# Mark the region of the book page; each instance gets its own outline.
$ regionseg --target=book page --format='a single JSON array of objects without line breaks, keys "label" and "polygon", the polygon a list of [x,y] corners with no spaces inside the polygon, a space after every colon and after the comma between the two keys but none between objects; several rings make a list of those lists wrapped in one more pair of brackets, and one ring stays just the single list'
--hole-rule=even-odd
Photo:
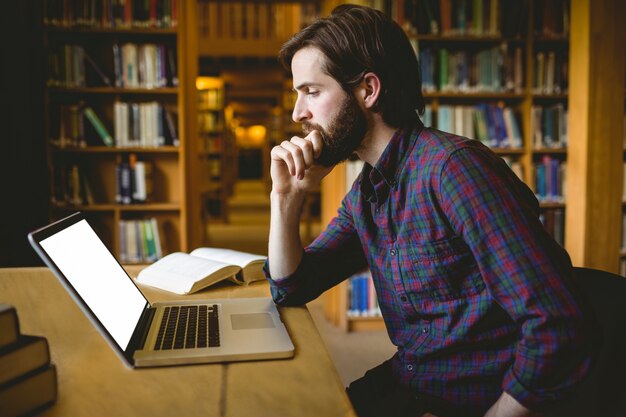
[{"label": "book page", "polygon": [[242,268],[253,262],[265,262],[266,258],[265,256],[252,254],[228,249],[203,247],[196,249],[190,253],[190,255],[226,263],[240,266]]},{"label": "book page", "polygon": [[195,257],[185,253],[179,252],[175,252],[161,259],[140,271],[137,278],[138,282],[179,294],[186,294],[191,292],[195,283],[204,279],[208,278],[202,285],[194,289],[194,291],[231,276],[239,271],[239,267],[234,266],[221,262]]}]

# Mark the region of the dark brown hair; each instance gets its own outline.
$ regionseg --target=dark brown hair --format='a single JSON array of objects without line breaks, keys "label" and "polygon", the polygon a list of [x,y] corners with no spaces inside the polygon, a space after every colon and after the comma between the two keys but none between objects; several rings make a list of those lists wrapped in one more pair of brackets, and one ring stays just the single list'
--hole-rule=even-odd
[{"label": "dark brown hair", "polygon": [[374,110],[382,114],[383,120],[392,127],[406,127],[415,122],[417,117],[415,110],[422,114],[424,110],[424,99],[421,92],[421,77],[418,62],[414,51],[405,33],[399,25],[380,11],[367,7],[352,5],[340,5],[333,10],[330,16],[319,19],[295,35],[282,46],[279,55],[280,62],[287,70],[291,70],[291,62],[296,52],[305,47],[313,47],[321,51],[326,58],[322,70],[337,81],[348,94],[353,94],[353,88],[360,83],[367,71],[375,73],[381,81],[382,88]]}]

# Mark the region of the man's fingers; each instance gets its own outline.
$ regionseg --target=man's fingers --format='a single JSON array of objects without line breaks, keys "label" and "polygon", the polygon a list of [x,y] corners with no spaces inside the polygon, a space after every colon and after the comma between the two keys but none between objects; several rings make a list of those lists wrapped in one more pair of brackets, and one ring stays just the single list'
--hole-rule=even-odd
[{"label": "man's fingers", "polygon": [[288,150],[281,146],[275,146],[271,152],[271,159],[278,161],[283,161],[287,166],[290,175],[295,175],[295,164],[293,158],[291,154]]},{"label": "man's fingers", "polygon": [[313,146],[313,155],[314,159],[317,159],[320,155],[322,151],[323,146],[323,142],[321,134],[317,130],[313,130],[303,139],[310,141]]},{"label": "man's fingers", "polygon": [[302,149],[298,146],[290,141],[283,141],[280,146],[287,151],[291,155],[291,159],[293,162],[293,172],[290,168],[290,174],[297,177],[299,179],[303,179],[306,168],[306,164],[304,159],[304,155]]},{"label": "man's fingers", "polygon": [[314,163],[314,158],[315,160],[313,145],[311,141],[304,138],[296,137],[291,138],[291,143],[297,146],[301,149],[305,164],[307,168],[311,167]]}]

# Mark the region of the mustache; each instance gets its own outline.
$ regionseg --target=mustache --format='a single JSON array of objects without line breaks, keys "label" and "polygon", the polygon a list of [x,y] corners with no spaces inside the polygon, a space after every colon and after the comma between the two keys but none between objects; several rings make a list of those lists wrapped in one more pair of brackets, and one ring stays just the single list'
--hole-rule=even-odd
[{"label": "mustache", "polygon": [[327,138],[327,132],[320,125],[306,121],[304,121],[301,126],[304,134],[307,135],[311,133],[313,131],[318,131],[325,145],[328,143]]}]

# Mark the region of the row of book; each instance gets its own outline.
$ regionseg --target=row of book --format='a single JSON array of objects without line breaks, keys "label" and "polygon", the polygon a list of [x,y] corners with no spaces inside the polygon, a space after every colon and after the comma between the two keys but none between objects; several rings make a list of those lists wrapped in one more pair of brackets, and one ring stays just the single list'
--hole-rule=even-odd
[{"label": "row of book", "polygon": [[224,108],[224,88],[210,88],[208,89],[203,89],[198,91],[198,108],[201,109],[219,110]]},{"label": "row of book", "polygon": [[114,120],[115,146],[124,147],[140,147],[179,146],[177,123],[178,118],[173,107],[165,106],[156,101],[137,103],[115,101],[114,106]]},{"label": "row of book", "polygon": [[154,186],[154,168],[152,163],[148,161],[139,161],[136,155],[132,153],[126,157],[118,155],[115,168],[116,181],[115,194],[115,202],[123,205],[146,203],[152,201]]},{"label": "row of book", "polygon": [[[497,104],[488,104],[482,103],[474,106],[465,106],[439,105],[436,112],[433,112],[432,106],[426,105],[422,120],[426,126],[433,127],[448,132],[478,140],[493,148],[520,148],[524,145],[519,115],[515,113],[514,109]],[[559,103],[551,106],[531,106],[531,130],[533,147],[538,150],[547,148],[552,149],[566,148],[568,141],[568,132],[567,128],[568,112],[564,105]]]},{"label": "row of book", "polygon": [[548,106],[531,106],[531,128],[533,145],[535,149],[550,148],[563,148],[567,147],[568,139],[568,112],[564,105],[559,103],[559,104]]},{"label": "row of book", "polygon": [[213,134],[209,135],[202,135],[199,139],[199,151],[211,153],[215,154],[220,153],[224,151],[224,142],[225,140],[223,135],[216,135]]},{"label": "row of book", "polygon": [[[517,0],[406,0],[404,9],[405,29],[410,33],[425,35],[458,36],[501,36],[509,38],[522,36],[526,34],[528,21],[528,2]],[[552,37],[568,36],[570,27],[569,22],[570,17],[569,0],[543,0],[534,2],[534,33],[539,36]]]},{"label": "row of book", "polygon": [[147,218],[149,219],[126,220],[120,220],[119,224],[120,248],[119,258],[121,263],[146,263],[153,262],[161,258],[163,254],[160,235],[158,225],[156,218]]},{"label": "row of book", "polygon": [[199,132],[208,133],[212,133],[219,132],[223,131],[224,127],[223,118],[219,113],[215,112],[198,112],[198,128]]},{"label": "row of book", "polygon": [[570,31],[570,0],[541,0],[534,2],[533,30],[535,35],[549,38],[569,36]]},{"label": "row of book", "polygon": [[26,335],[21,333],[17,311],[13,306],[6,304],[0,304],[0,415],[4,417],[14,417],[34,414],[53,404],[57,397],[57,376],[56,367],[51,361],[49,345],[45,337]]},{"label": "row of book", "polygon": [[423,92],[432,92],[436,91],[462,93],[489,92],[513,92],[522,93],[524,84],[523,77],[522,51],[519,46],[510,50],[507,43],[503,43],[499,46],[479,51],[456,50],[452,51],[446,48],[437,49],[426,47],[419,51],[419,58],[422,75]]},{"label": "row of book", "polygon": [[49,26],[101,28],[173,28],[178,26],[178,0],[161,0],[155,1],[133,0],[94,0],[90,1],[80,0],[44,0],[44,24]]},{"label": "row of book", "polygon": [[84,170],[76,164],[56,164],[53,168],[52,175],[53,179],[52,181],[51,200],[54,205],[66,206],[67,205],[73,206],[90,205],[95,203],[96,199],[90,182],[87,178]]},{"label": "row of book", "polygon": [[565,199],[565,189],[564,187],[566,179],[566,162],[548,155],[543,155],[540,161],[534,164],[535,184],[535,194],[540,202],[564,203]]},{"label": "row of book", "polygon": [[523,147],[523,137],[517,115],[512,108],[497,104],[490,104],[483,103],[472,106],[462,106],[440,105],[437,110],[435,124],[433,124],[432,106],[428,106],[423,117],[424,125],[435,127],[440,130],[477,140],[493,148],[508,148],[517,149]]},{"label": "row of book", "polygon": [[151,89],[178,86],[178,80],[176,60],[176,52],[173,46],[164,44],[145,44],[126,43],[112,45],[112,62],[106,62],[102,66],[87,53],[82,45],[66,44],[52,48],[48,56],[49,69],[48,86],[72,88],[105,86],[123,88],[140,88]]},{"label": "row of book", "polygon": [[540,219],[546,231],[554,238],[556,242],[562,246],[565,244],[565,210],[562,208],[550,208],[541,210]]},{"label": "row of book", "polygon": [[94,109],[82,102],[75,104],[63,104],[58,107],[58,116],[51,119],[51,144],[62,148],[67,147],[105,146],[112,147],[136,147],[147,148],[165,146],[179,146],[176,110],[171,106],[167,106],[155,101],[137,103],[115,101],[113,105],[113,135],[108,126]]},{"label": "row of book", "polygon": [[504,0],[406,0],[404,14],[405,22],[405,29],[410,33],[427,35],[458,36],[498,36],[502,35],[510,37],[520,35],[522,30],[522,15],[517,13],[518,9],[513,2]]},{"label": "row of book", "polygon": [[[57,164],[53,172],[52,191],[51,198],[54,205],[69,206],[92,205],[107,198],[99,194],[94,197],[94,190],[99,191],[101,187],[94,188],[94,182],[100,186],[101,179],[96,175],[88,175],[85,167],[77,164]],[[154,168],[152,163],[148,161],[139,161],[134,153],[124,157],[118,155],[115,168],[115,204],[140,204],[149,202],[153,199],[154,181]]]},{"label": "row of book", "polygon": [[357,274],[349,278],[348,283],[348,306],[347,313],[349,317],[379,317],[381,314],[372,278],[369,271]]},{"label": "row of book", "polygon": [[213,40],[228,39],[267,40],[285,40],[318,18],[320,14],[320,7],[318,2],[275,2],[252,0],[238,1],[218,1],[198,2],[198,19],[200,38]]},{"label": "row of book", "polygon": [[565,51],[541,51],[536,54],[534,62],[534,70],[533,93],[550,95],[555,94],[567,94],[569,85],[569,66],[568,53]]}]

